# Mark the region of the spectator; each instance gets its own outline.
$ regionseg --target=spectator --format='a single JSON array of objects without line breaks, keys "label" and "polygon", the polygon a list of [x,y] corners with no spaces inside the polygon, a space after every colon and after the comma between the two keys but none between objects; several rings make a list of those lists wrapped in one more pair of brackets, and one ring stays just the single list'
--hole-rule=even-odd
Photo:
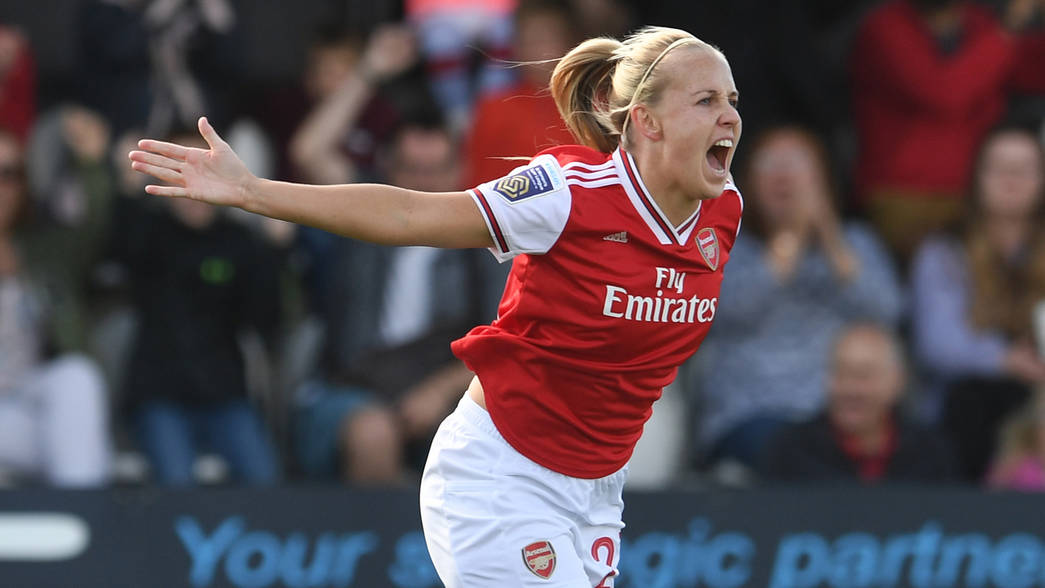
[{"label": "spectator", "polygon": [[[740,106],[745,134],[752,136],[784,121],[799,121],[826,137],[832,137],[839,126],[848,124],[848,99],[844,84],[846,67],[840,56],[850,44],[854,20],[871,4],[878,4],[881,0],[732,0],[728,2],[683,2],[667,0],[645,0],[633,3],[642,22],[669,22],[682,23],[697,36],[719,47],[729,59],[736,84],[741,93]],[[748,155],[746,148],[741,148],[733,159],[734,169],[741,169]],[[838,158],[836,165],[848,162]],[[737,26],[722,26],[733,22]]]},{"label": "spectator", "polygon": [[860,223],[843,223],[834,209],[827,157],[817,137],[797,127],[773,128],[755,140],[750,154],[744,227],[732,251],[722,286],[720,306],[706,345],[695,361],[714,369],[696,370],[704,404],[698,429],[708,462],[731,458],[753,467],[757,464],[768,441],[781,426],[813,415],[822,406],[827,357],[832,340],[840,326],[855,320],[870,320],[894,326],[901,314],[901,292],[892,264],[874,233]]},{"label": "spectator", "polygon": [[774,479],[792,481],[849,481],[865,483],[898,482],[944,482],[951,478],[953,458],[942,437],[913,423],[900,414],[899,404],[905,385],[905,375],[902,345],[890,332],[874,324],[855,324],[844,328],[834,345],[827,387],[827,405],[825,410],[807,422],[786,427],[772,444],[766,464],[767,476]]},{"label": "spectator", "polygon": [[22,150],[17,135],[0,129],[0,467],[28,476],[40,476],[49,483],[61,486],[97,486],[107,481],[110,461],[110,445],[108,433],[108,406],[103,379],[95,364],[82,355],[70,354],[47,360],[44,352],[50,342],[47,329],[47,299],[36,285],[33,275],[43,269],[26,264],[25,215],[29,207]]},{"label": "spectator", "polygon": [[68,104],[55,108],[41,116],[32,133],[27,152],[28,179],[32,193],[36,195],[37,212],[48,220],[33,231],[34,249],[33,264],[52,269],[39,278],[52,300],[52,323],[56,344],[62,349],[83,349],[92,323],[94,274],[107,244],[115,184],[111,163],[108,158],[111,140],[109,126],[100,115],[79,105]]},{"label": "spectator", "polygon": [[0,127],[12,132],[22,141],[26,140],[35,116],[36,106],[36,70],[34,58],[26,40],[16,29],[0,24]]},{"label": "spectator", "polygon": [[[473,374],[450,353],[450,343],[480,321],[493,316],[504,285],[505,273],[481,250],[439,250],[423,247],[386,248],[340,238],[333,245],[334,271],[320,309],[328,333],[322,372],[300,390],[296,423],[299,461],[306,473],[318,476],[342,475],[345,480],[358,483],[397,483],[404,480],[411,466],[419,471],[436,428],[461,396]],[[445,127],[432,121],[413,121],[403,126],[389,147],[384,165],[391,184],[426,191],[451,191],[459,188],[460,166],[455,145]]]},{"label": "spectator", "polygon": [[[470,120],[474,96],[501,90],[512,82],[512,74],[502,61],[509,56],[513,31],[512,14],[518,0],[405,0],[405,10],[407,19],[417,31],[433,92],[453,130],[459,130],[466,127]],[[478,92],[474,91],[470,73],[476,56],[481,58],[479,66]],[[475,46],[481,49],[482,53],[474,51]]]},{"label": "spectator", "polygon": [[1042,397],[1038,396],[1009,418],[1001,429],[998,451],[989,470],[986,482],[991,488],[1041,492],[1045,490],[1045,404]]},{"label": "spectator", "polygon": [[89,0],[79,4],[76,20],[80,62],[78,67],[86,103],[103,114],[118,136],[130,128],[144,128],[147,134],[163,135],[175,128],[192,125],[205,111],[212,121],[223,122],[227,116],[228,93],[236,87],[235,81],[240,70],[235,10],[229,0]]},{"label": "spectator", "polygon": [[317,103],[296,131],[290,143],[290,160],[303,180],[314,183],[331,184],[354,182],[373,174],[373,157],[381,144],[391,133],[399,116],[381,96],[376,94],[379,84],[403,72],[415,62],[416,55],[412,34],[405,28],[388,25],[376,31],[362,53],[353,39],[341,36],[320,42],[313,50],[306,80],[307,92]]},{"label": "spectator", "polygon": [[625,36],[634,26],[635,18],[635,3],[627,0],[569,0],[568,4],[577,15],[574,22],[579,29],[575,29],[574,36],[581,39],[602,36],[607,36],[618,38]]},{"label": "spectator", "polygon": [[[249,401],[243,357],[237,338],[248,328],[270,337],[279,320],[279,296],[274,255],[248,229],[222,217],[213,206],[185,199],[137,201],[126,197],[121,203],[121,225],[115,228],[120,237],[117,256],[127,265],[133,302],[140,322],[124,385],[126,402],[137,438],[152,464],[156,480],[162,484],[185,485],[193,483],[193,466],[198,447],[205,447],[223,456],[237,480],[249,484],[272,484],[279,478],[277,458],[267,429]],[[189,146],[205,146],[198,134],[185,131],[171,139]]]},{"label": "spectator", "polygon": [[1045,298],[1045,204],[1045,166],[1042,147],[1032,133],[1015,128],[1001,128],[989,134],[982,146],[975,169],[965,222],[951,232],[927,239],[913,260],[913,341],[918,355],[943,396],[942,425],[952,436],[964,476],[970,480],[980,480],[993,450],[997,428],[1008,413],[1026,402],[1030,387],[1045,383],[1045,366],[1032,342],[1032,307]]},{"label": "spectator", "polygon": [[962,209],[961,195],[968,181],[975,149],[987,131],[1001,119],[1009,92],[1015,89],[1045,93],[1045,35],[1010,36],[1025,26],[1040,8],[1040,2],[1009,1],[1003,27],[986,9],[968,0],[891,0],[870,14],[859,33],[852,56],[853,97],[860,151],[855,178],[873,223],[895,254],[906,263],[924,236],[959,219]]},{"label": "spectator", "polygon": [[546,0],[523,0],[515,14],[516,32],[513,58],[522,63],[520,81],[505,90],[485,95],[478,103],[474,122],[465,145],[466,185],[473,186],[506,175],[521,163],[516,159],[552,146],[571,143],[573,139],[566,129],[555,104],[547,89],[555,59],[565,54],[575,43],[576,24],[567,4]]}]

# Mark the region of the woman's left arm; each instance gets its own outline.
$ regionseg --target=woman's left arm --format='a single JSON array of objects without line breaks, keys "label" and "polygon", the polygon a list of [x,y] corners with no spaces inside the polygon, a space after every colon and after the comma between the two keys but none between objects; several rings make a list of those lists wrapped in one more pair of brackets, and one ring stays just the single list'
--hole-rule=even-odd
[{"label": "woman's left arm", "polygon": [[251,174],[236,154],[203,117],[199,120],[199,130],[209,146],[207,150],[147,139],[139,142],[139,149],[129,153],[133,169],[151,175],[168,185],[147,185],[146,192],[155,195],[177,198],[189,198],[217,205],[232,206],[270,217],[310,226],[352,238],[383,245],[420,245],[450,248],[470,248],[493,247],[493,241],[485,219],[468,192],[430,193],[377,184],[354,184],[323,186],[298,184],[261,179]]}]

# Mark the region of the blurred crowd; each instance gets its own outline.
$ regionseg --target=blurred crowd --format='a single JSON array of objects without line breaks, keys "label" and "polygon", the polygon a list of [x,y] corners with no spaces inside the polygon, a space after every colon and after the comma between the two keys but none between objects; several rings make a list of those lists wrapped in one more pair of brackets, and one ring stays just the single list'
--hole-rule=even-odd
[{"label": "blurred crowd", "polygon": [[610,0],[409,0],[385,3],[400,18],[362,28],[319,18],[297,80],[260,92],[245,79],[242,7],[234,0],[78,0],[74,20],[75,81],[60,91],[38,79],[39,40],[17,22],[0,22],[0,484],[87,487],[120,484],[416,483],[434,430],[464,391],[472,374],[450,354],[449,342],[494,316],[508,270],[483,251],[383,247],[200,203],[146,196],[144,177],[128,169],[125,153],[144,135],[204,147],[193,125],[206,113],[256,175],[312,183],[386,182],[427,191],[457,191],[504,174],[543,148],[572,142],[546,89],[554,61],[586,36],[623,34],[646,22],[683,27],[723,49],[735,72],[745,129],[733,172],[746,199],[745,221],[725,273],[718,316],[707,340],[659,403],[630,468],[636,485],[817,483],[946,483],[1045,491],[1045,1],[901,0],[693,3]]}]

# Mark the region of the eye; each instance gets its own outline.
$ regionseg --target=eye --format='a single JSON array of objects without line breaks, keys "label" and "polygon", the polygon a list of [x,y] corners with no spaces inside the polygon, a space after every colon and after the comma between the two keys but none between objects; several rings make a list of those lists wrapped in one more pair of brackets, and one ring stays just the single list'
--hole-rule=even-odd
[{"label": "eye", "polygon": [[730,105],[734,108],[738,108],[739,100],[736,98],[730,98],[729,101]]},{"label": "eye", "polygon": [[712,100],[711,97],[707,97],[700,99],[697,104],[704,105],[710,105]]}]

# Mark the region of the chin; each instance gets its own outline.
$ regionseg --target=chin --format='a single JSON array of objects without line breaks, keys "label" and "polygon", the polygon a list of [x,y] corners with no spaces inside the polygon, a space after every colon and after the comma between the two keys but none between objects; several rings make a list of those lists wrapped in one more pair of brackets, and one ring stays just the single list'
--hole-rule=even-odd
[{"label": "chin", "polygon": [[723,180],[722,181],[713,183],[711,182],[705,182],[696,193],[699,194],[698,198],[702,200],[709,199],[713,199],[721,196],[725,188],[726,182],[727,181]]}]

